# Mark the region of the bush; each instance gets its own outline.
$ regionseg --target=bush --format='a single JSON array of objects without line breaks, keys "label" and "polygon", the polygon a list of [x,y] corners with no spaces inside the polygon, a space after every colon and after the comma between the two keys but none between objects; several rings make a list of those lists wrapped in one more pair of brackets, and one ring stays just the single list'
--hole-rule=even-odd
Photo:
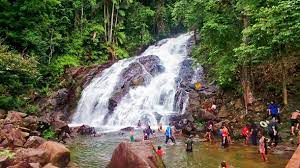
[{"label": "bush", "polygon": [[0,157],[8,157],[9,159],[13,159],[15,155],[15,153],[8,150],[2,150],[4,151],[0,151]]},{"label": "bush", "polygon": [[44,131],[43,131],[42,135],[44,139],[54,139],[56,136],[55,132],[51,129],[53,128],[50,128],[48,129]]},{"label": "bush", "polygon": [[65,56],[60,57],[54,61],[51,65],[51,71],[53,75],[54,76],[58,77],[64,73],[65,68],[74,67],[79,66],[80,64],[80,62],[79,57],[69,55],[65,55]]},{"label": "bush", "polygon": [[39,107],[37,105],[33,105],[29,104],[29,106],[28,104],[24,112],[27,114],[35,114],[39,111]]},{"label": "bush", "polygon": [[0,108],[2,109],[9,110],[11,109],[20,110],[21,106],[25,105],[27,103],[24,100],[18,97],[6,96],[0,96]]}]

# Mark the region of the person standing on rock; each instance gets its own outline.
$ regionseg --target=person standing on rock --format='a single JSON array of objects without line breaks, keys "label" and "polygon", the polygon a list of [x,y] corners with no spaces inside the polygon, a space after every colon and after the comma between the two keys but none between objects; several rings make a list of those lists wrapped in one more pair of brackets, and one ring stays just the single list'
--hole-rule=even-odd
[{"label": "person standing on rock", "polygon": [[[295,127],[297,131],[298,129],[299,131],[299,125],[298,116],[300,116],[300,114],[299,110],[294,111],[296,112],[292,112],[290,120],[291,122],[291,133],[294,137],[295,133]],[[296,124],[296,128],[295,126]]]},{"label": "person standing on rock", "polygon": [[167,128],[166,127],[166,132],[165,133],[166,139],[165,143],[167,144],[170,138],[172,142],[175,143],[175,139],[174,139],[171,125],[171,122]]},{"label": "person standing on rock", "polygon": [[273,118],[277,119],[277,120],[280,125],[280,110],[279,105],[275,103],[272,101],[271,102],[268,106],[268,110],[269,116],[271,116]]}]

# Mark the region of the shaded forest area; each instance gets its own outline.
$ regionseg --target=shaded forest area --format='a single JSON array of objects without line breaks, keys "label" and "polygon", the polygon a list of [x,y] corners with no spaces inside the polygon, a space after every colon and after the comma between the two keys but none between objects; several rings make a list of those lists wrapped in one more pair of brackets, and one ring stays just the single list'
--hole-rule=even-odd
[{"label": "shaded forest area", "polygon": [[160,39],[172,36],[182,32],[192,31],[200,36],[192,54],[195,62],[204,65],[208,70],[208,79],[216,83],[225,90],[230,90],[242,95],[250,93],[258,94],[273,93],[271,98],[280,97],[284,104],[289,104],[288,95],[299,98],[300,88],[300,0],[294,0],[166,0],[43,0],[0,0],[0,108],[8,110],[19,110],[29,113],[34,113],[38,111],[38,107],[33,102],[34,95],[46,96],[60,87],[62,77],[66,68],[78,66],[87,66],[112,62],[132,56],[149,45]]}]

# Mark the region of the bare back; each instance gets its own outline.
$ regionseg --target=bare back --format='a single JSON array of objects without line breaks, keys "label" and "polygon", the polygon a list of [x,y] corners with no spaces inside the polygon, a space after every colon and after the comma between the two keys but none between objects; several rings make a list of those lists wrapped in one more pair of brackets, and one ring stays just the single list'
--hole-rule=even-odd
[{"label": "bare back", "polygon": [[292,112],[291,117],[291,119],[297,119],[300,114],[299,112]]}]

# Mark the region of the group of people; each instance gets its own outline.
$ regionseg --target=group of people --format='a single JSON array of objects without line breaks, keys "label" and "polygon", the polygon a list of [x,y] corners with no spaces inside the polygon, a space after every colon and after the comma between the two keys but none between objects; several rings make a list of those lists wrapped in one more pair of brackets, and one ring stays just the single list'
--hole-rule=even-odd
[{"label": "group of people", "polygon": [[[260,128],[256,123],[248,124],[241,130],[241,135],[244,140],[244,144],[247,145],[251,144],[257,146],[260,154],[263,161],[267,161],[268,148],[274,147],[278,144],[280,139],[279,132],[278,128],[281,122],[279,105],[272,102],[268,106],[268,116],[264,118],[264,121],[259,122]],[[221,147],[226,148],[233,143],[231,138],[232,132],[229,124],[223,123],[220,129],[218,129],[217,134],[221,136]],[[291,123],[291,135],[294,136],[296,135],[295,131],[298,131],[298,146],[300,143],[300,138],[299,123],[298,118],[300,115],[300,110],[295,110],[297,111],[291,113],[290,121]],[[161,123],[157,131],[164,132],[165,136],[165,141],[166,145],[170,139],[175,145],[175,139],[173,134],[173,130],[171,124],[168,125],[164,131],[162,127]],[[215,131],[214,125],[214,121],[211,120],[206,123],[206,132],[204,137],[210,142],[212,142],[212,138]],[[144,140],[148,140],[155,132],[149,125],[143,130],[144,136]],[[192,136],[189,136],[185,142],[186,146],[186,152],[193,152],[193,141]],[[161,146],[158,146],[156,152],[159,156],[163,157],[164,153]],[[130,140],[134,142],[134,134],[133,129],[130,133]],[[228,165],[224,160],[221,164],[221,167],[224,167],[224,165]],[[138,127],[141,127],[141,121],[138,122]],[[217,107],[213,106],[213,111]],[[271,116],[271,120],[266,120]],[[266,137],[267,134],[270,137]]]}]

